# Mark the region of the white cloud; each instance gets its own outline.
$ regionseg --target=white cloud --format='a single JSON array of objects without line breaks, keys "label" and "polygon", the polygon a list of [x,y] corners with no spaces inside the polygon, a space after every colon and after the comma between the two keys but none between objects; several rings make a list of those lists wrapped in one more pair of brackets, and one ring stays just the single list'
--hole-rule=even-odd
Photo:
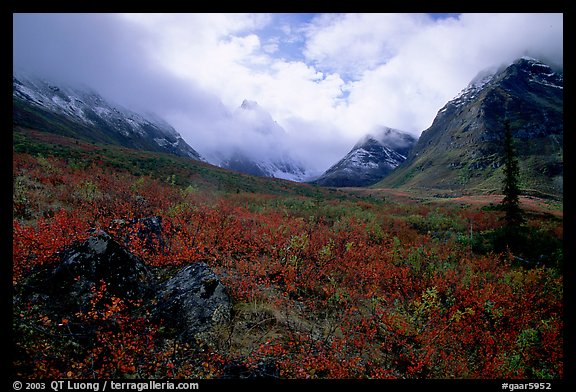
[{"label": "white cloud", "polygon": [[[181,77],[190,78],[206,90],[214,92],[231,111],[247,98],[259,102],[291,135],[295,145],[314,144],[307,156],[315,149],[324,150],[326,145],[334,147],[314,158],[319,166],[328,166],[340,157],[346,147],[375,127],[385,125],[410,132],[417,135],[430,125],[437,111],[463,88],[480,70],[499,63],[508,62],[528,52],[562,61],[562,16],[547,14],[473,14],[437,20],[423,14],[334,14],[320,15],[304,26],[281,25],[284,37],[275,37],[262,45],[259,36],[262,30],[274,22],[274,15],[255,15],[210,14],[199,17],[187,16],[181,19],[170,15],[170,29],[155,34],[165,35],[160,51],[155,46],[156,60]],[[280,57],[279,47],[284,42],[294,42],[294,36],[305,37],[301,49],[306,61],[289,61]],[[163,20],[154,26],[160,31],[169,21]]]},{"label": "white cloud", "polygon": [[112,95],[144,105],[148,102],[151,110],[165,116],[195,149],[217,148],[223,127],[233,126],[226,119],[222,120],[223,113],[231,113],[246,99],[257,101],[290,135],[288,143],[294,153],[318,169],[325,169],[346,153],[356,140],[375,127],[384,125],[418,134],[430,125],[437,111],[461,90],[483,68],[511,61],[526,54],[552,61],[561,66],[563,61],[563,14],[464,14],[456,18],[436,19],[424,14],[327,14],[314,17],[285,14],[137,14],[52,15],[14,16],[15,61],[37,64],[85,79],[88,84],[96,83]]},{"label": "white cloud", "polygon": [[275,37],[268,39],[262,46],[262,50],[266,53],[271,55],[275,53],[279,50],[279,39],[276,37]]},{"label": "white cloud", "polygon": [[407,40],[430,21],[425,15],[413,14],[372,14],[363,14],[323,15],[316,19],[306,30],[307,40],[304,52],[307,59],[316,63],[322,68],[326,68],[337,72],[349,74],[355,77],[361,77],[362,73],[386,62],[396,56]]},{"label": "white cloud", "polygon": [[341,114],[342,121],[355,132],[380,124],[386,125],[418,134],[430,125],[437,111],[463,88],[481,69],[509,62],[527,53],[562,63],[562,14],[480,14],[462,15],[459,19],[452,18],[437,20],[421,15],[361,14],[363,15],[323,16],[308,31],[307,55],[320,68],[336,69],[353,74],[354,80],[348,83],[347,88],[350,92],[346,107]]}]

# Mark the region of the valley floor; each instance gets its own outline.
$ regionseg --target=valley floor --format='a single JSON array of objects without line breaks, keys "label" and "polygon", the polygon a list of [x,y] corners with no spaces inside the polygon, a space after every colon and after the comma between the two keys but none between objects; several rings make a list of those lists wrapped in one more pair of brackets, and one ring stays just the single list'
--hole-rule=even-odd
[{"label": "valley floor", "polygon": [[[563,216],[561,203],[523,197],[527,221],[512,240],[503,230],[498,195],[434,198],[388,189],[325,189],[276,180],[253,179],[180,159],[172,160],[161,155],[131,153],[99,146],[34,139],[29,132],[15,136],[13,163],[13,204],[14,364],[16,375],[23,378],[228,378],[232,377],[386,379],[563,379]],[[91,296],[65,312],[52,313],[33,295],[24,295],[33,279],[58,264],[63,250],[94,235],[94,229],[103,230],[142,261],[160,283],[168,280],[188,265],[203,262],[213,270],[231,295],[231,318],[202,339],[185,339],[160,322],[153,321],[136,301],[105,291],[106,284],[95,282]],[[161,248],[149,247],[120,224],[151,217],[161,217]]]}]

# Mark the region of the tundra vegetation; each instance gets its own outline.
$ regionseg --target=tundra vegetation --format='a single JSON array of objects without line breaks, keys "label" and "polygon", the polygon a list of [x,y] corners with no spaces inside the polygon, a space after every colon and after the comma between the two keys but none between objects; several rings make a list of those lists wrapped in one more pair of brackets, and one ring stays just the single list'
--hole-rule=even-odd
[{"label": "tundra vegetation", "polygon": [[[74,141],[63,137],[22,129],[14,131],[13,164],[13,202],[14,368],[20,378],[208,378],[237,377],[322,378],[507,378],[563,378],[563,210],[559,201],[520,196],[525,221],[519,241],[526,245],[509,249],[501,234],[505,213],[499,206],[502,195],[465,196],[451,199],[376,189],[345,191],[240,175],[181,158]],[[140,259],[160,283],[168,280],[184,267],[201,262],[209,266],[225,286],[232,302],[229,320],[216,326],[204,340],[176,336],[168,325],[155,319],[140,299],[118,296],[104,279],[90,288],[90,295],[67,317],[44,311],[32,297],[21,296],[31,277],[56,264],[65,249],[90,237],[95,230],[102,230]],[[139,226],[122,224],[161,216],[161,246],[152,246],[138,235]]]}]

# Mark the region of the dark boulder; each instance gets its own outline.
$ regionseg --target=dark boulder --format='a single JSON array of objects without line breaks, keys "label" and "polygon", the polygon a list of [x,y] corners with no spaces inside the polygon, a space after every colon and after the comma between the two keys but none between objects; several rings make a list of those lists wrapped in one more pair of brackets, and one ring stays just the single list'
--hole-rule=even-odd
[{"label": "dark boulder", "polygon": [[164,319],[168,326],[174,329],[178,337],[186,339],[202,338],[214,328],[220,325],[224,325],[229,322],[232,304],[230,298],[225,287],[211,269],[204,263],[199,262],[187,266],[166,282],[158,289],[156,315]]},{"label": "dark boulder", "polygon": [[153,217],[141,218],[134,218],[130,220],[118,219],[113,221],[110,229],[114,231],[119,238],[123,238],[126,245],[127,245],[134,239],[138,239],[146,249],[153,252],[164,251],[167,246],[163,237],[162,216],[151,216]]},{"label": "dark boulder", "polygon": [[129,252],[127,248],[114,240],[105,231],[96,231],[85,241],[75,243],[56,254],[54,263],[40,267],[31,273],[14,288],[13,304],[15,308],[32,309],[54,321],[65,319],[71,320],[68,326],[71,335],[85,342],[93,341],[100,320],[87,320],[85,316],[92,310],[99,314],[104,314],[114,297],[123,300],[123,304],[128,307],[128,314],[145,314],[150,323],[162,325],[167,334],[191,341],[198,339],[210,345],[216,337],[218,326],[226,326],[230,319],[231,301],[226,289],[211,269],[205,263],[194,263],[177,272],[175,276],[163,283],[158,283],[157,279],[139,257]]},{"label": "dark boulder", "polygon": [[73,244],[56,255],[58,259],[56,263],[38,270],[30,274],[18,289],[16,299],[29,300],[36,303],[48,312],[61,315],[72,314],[82,309],[87,309],[96,289],[100,288],[103,282],[106,286],[106,295],[131,300],[148,300],[154,298],[156,286],[154,277],[140,259],[114,240],[105,231],[97,231],[85,241]]},{"label": "dark boulder", "polygon": [[163,229],[162,226],[162,216],[153,216],[151,217],[137,219],[133,219],[130,223],[136,227],[136,235],[139,240],[142,241],[146,249],[153,251],[162,251],[165,247],[165,243],[162,234]]},{"label": "dark boulder", "polygon": [[71,246],[62,253],[61,260],[48,278],[48,286],[54,291],[74,297],[80,297],[88,287],[101,281],[105,281],[109,293],[124,299],[142,299],[153,296],[154,290],[154,277],[140,259],[114,240],[105,231],[98,231],[89,238],[85,242]]}]

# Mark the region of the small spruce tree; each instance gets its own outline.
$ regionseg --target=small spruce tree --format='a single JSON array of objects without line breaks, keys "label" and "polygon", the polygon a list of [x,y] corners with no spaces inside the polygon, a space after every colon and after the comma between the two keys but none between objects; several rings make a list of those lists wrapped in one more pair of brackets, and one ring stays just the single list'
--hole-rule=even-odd
[{"label": "small spruce tree", "polygon": [[519,177],[520,171],[512,136],[512,132],[509,121],[505,119],[504,126],[504,165],[503,193],[504,197],[501,203],[502,208],[505,212],[505,228],[508,233],[512,233],[520,227],[525,222],[519,199],[521,191],[519,185]]}]

